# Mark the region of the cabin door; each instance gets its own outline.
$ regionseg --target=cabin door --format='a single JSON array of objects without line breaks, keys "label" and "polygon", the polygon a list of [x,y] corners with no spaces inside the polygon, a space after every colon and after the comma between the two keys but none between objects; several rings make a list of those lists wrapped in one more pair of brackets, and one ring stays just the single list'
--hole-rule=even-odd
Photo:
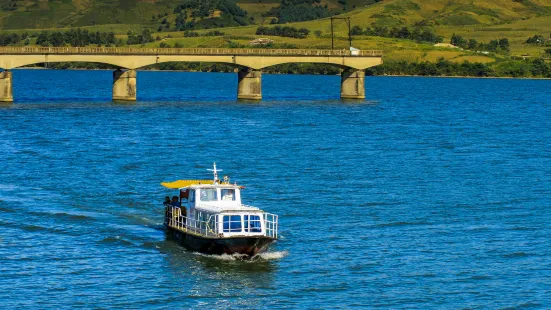
[{"label": "cabin door", "polygon": [[188,213],[187,213],[189,218],[195,219],[195,212],[196,194],[196,190],[192,189],[189,190],[188,199],[188,203],[187,205],[188,209]]}]

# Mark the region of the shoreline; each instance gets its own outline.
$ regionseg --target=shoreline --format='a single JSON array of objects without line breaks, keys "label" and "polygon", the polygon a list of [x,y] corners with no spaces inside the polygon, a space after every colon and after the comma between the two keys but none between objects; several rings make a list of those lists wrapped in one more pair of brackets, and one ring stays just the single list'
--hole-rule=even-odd
[{"label": "shoreline", "polygon": [[369,77],[408,77],[429,78],[449,78],[470,79],[509,79],[530,80],[551,80],[551,78],[541,77],[509,77],[505,76],[501,77],[494,77],[488,76],[484,77],[474,76],[433,76],[413,75],[374,75]]},{"label": "shoreline", "polygon": [[[365,77],[404,77],[427,78],[442,78],[451,79],[455,78],[462,79],[507,79],[530,80],[551,80],[551,78],[541,77],[510,77],[506,76],[498,77],[461,76],[441,76],[433,75],[435,76],[419,75],[373,75],[367,76]],[[9,69],[12,70],[55,70],[60,71],[67,70],[90,71],[113,71],[113,69],[101,69],[73,68],[61,69],[38,67],[18,67],[20,68]],[[178,70],[147,69],[143,70],[138,69],[135,71],[142,71],[171,72],[188,72],[195,73],[193,72],[216,73],[235,73],[233,72],[208,71]],[[265,72],[263,74],[291,75],[334,75],[332,74],[316,74],[308,73],[304,74],[296,73],[271,73]]]}]

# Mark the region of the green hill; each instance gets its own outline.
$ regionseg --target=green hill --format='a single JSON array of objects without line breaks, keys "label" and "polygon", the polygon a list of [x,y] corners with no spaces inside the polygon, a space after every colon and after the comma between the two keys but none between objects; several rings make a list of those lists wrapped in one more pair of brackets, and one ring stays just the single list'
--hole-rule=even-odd
[{"label": "green hill", "polygon": [[[349,17],[354,28],[353,46],[363,49],[380,49],[384,51],[385,62],[400,62],[418,63],[426,61],[434,63],[442,59],[456,63],[467,61],[501,66],[515,57],[550,57],[551,45],[551,0],[319,0],[0,0],[0,27],[6,33],[17,33],[20,38],[0,38],[4,45],[31,44],[59,46],[73,40],[93,45],[131,45],[153,47],[248,47],[250,41],[260,36],[272,39],[274,48],[331,48],[331,24],[329,16]],[[336,48],[348,48],[348,27],[344,21],[334,21]],[[62,40],[63,33],[76,28],[91,34],[81,37]],[[440,40],[448,44],[455,33],[454,42],[463,42],[464,49],[432,46]],[[543,39],[538,43],[527,43],[528,38],[536,36]],[[37,35],[44,30],[55,34],[55,40],[44,35]],[[266,28],[281,26],[281,31],[267,31]],[[299,32],[300,36],[286,35]]]},{"label": "green hill", "polygon": [[[183,9],[186,21],[209,19],[224,19],[224,15],[232,17],[239,16],[248,20],[242,23],[260,24],[265,23],[283,23],[315,19],[350,11],[356,22],[364,25],[373,24],[390,26],[409,25],[440,27],[488,26],[506,24],[537,17],[551,15],[551,0],[429,0],[387,0],[381,2],[378,0],[146,0],[0,0],[0,28],[5,29],[31,29],[77,27],[110,24],[139,24],[154,27],[160,24],[158,19],[165,19],[173,25]],[[231,26],[235,24],[230,23],[222,26]]]},{"label": "green hill", "polygon": [[332,15],[348,11],[360,6],[369,5],[379,0],[200,0],[0,0],[0,28],[5,29],[31,29],[77,27],[110,24],[139,24],[157,28],[162,20],[166,20],[171,26],[166,29],[175,28],[177,18],[184,16],[185,22],[199,22],[199,26],[230,26],[264,22],[267,17],[269,22],[273,19],[288,22],[305,20]]}]

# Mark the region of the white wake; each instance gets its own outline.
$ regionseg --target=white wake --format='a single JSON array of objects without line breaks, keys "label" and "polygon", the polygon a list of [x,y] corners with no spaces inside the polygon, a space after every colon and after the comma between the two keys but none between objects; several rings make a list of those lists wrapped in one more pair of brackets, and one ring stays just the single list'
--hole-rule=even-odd
[{"label": "white wake", "polygon": [[226,261],[247,261],[270,260],[277,260],[283,258],[288,255],[288,251],[275,251],[273,252],[266,252],[250,257],[244,254],[223,254],[221,255],[205,254],[197,252],[193,252],[193,254],[200,256],[221,260]]}]

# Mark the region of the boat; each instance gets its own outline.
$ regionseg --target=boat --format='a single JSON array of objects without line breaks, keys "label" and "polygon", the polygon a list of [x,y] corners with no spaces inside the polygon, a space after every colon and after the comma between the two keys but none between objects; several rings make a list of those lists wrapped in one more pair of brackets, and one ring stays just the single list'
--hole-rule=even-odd
[{"label": "boat", "polygon": [[244,187],[236,184],[231,184],[227,175],[220,181],[217,174],[223,170],[218,170],[215,162],[212,169],[207,169],[213,172],[213,180],[181,180],[161,183],[164,187],[179,191],[179,195],[173,198],[177,200],[170,203],[165,203],[165,219],[164,224],[171,235],[182,245],[191,250],[207,254],[239,254],[251,257],[267,250],[270,244],[274,243],[278,238],[278,216],[264,211],[256,207],[242,204],[241,192]]}]

